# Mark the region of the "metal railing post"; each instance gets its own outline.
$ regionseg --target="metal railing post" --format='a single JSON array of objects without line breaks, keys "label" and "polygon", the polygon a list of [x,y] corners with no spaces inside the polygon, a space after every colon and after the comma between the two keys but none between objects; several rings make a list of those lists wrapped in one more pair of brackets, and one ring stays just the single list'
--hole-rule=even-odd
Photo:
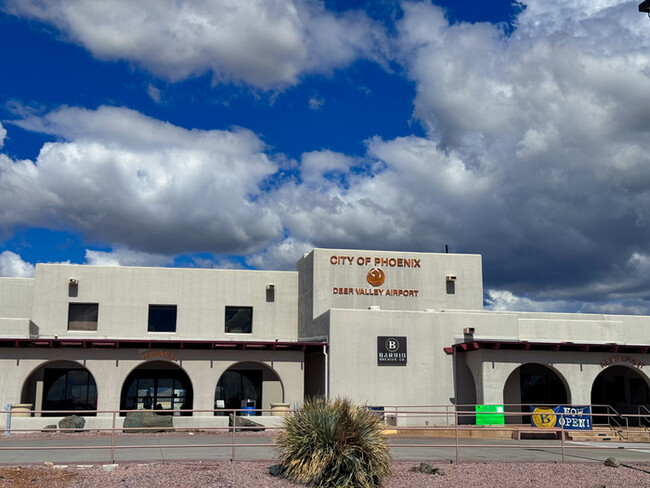
[{"label": "metal railing post", "polygon": [[232,444],[231,449],[231,461],[235,461],[236,453],[235,443],[236,423],[236,419],[237,415],[235,410],[233,410],[233,418],[232,435],[231,440]]},{"label": "metal railing post", "polygon": [[114,464],[115,460],[115,439],[116,417],[116,413],[114,410],[112,413],[112,419],[111,440],[110,460],[110,464]]},{"label": "metal railing post", "polygon": [[454,412],[455,416],[455,460],[457,464],[459,461],[459,433],[458,412],[456,411]]},{"label": "metal railing post", "polygon": [[10,404],[6,404],[4,408],[4,410],[8,412],[5,415],[5,416],[6,429],[4,433],[6,437],[11,435],[11,411],[12,405]]},{"label": "metal railing post", "polygon": [[560,415],[560,438],[562,442],[562,463],[566,463],[566,455],[564,441],[564,415],[562,412]]}]

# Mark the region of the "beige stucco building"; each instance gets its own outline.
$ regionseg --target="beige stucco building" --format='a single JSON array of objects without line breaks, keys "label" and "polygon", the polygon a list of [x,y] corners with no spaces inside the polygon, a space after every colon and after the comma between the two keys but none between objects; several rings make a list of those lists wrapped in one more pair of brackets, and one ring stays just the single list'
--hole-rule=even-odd
[{"label": "beige stucco building", "polygon": [[[278,403],[299,404],[307,395],[346,396],[357,402],[379,407],[441,405],[542,403],[583,405],[608,403],[620,413],[635,412],[639,405],[649,404],[649,379],[644,369],[650,345],[650,317],[632,316],[503,312],[483,311],[482,264],[479,255],[316,249],[299,260],[296,272],[161,268],[107,267],[39,263],[34,279],[0,278],[0,408],[6,404],[29,404],[33,410],[106,410],[148,408],[163,410],[204,410],[200,412],[177,412],[179,423],[214,416],[214,408],[251,406],[267,409]],[[44,421],[36,414],[20,421],[31,426]],[[101,413],[89,425],[102,423]],[[266,413],[257,420],[272,422]],[[425,421],[416,417],[407,422]]]}]

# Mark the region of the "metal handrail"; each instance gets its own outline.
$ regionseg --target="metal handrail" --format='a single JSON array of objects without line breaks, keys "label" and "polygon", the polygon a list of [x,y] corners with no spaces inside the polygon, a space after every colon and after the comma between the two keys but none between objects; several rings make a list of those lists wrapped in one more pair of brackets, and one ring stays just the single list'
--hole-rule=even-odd
[{"label": "metal handrail", "polygon": [[[641,421],[639,425],[643,427],[647,430],[650,430],[650,409],[645,405],[641,404],[637,406],[637,415],[639,416],[639,420],[643,419],[644,420],[648,423],[648,425],[644,425]],[[648,414],[644,416],[641,412],[642,408]]]},{"label": "metal handrail", "polygon": [[[455,452],[454,457],[458,462],[461,458],[461,450],[468,448],[505,448],[526,449],[531,445],[517,442],[499,443],[480,441],[476,443],[463,440],[472,436],[472,431],[493,432],[501,438],[505,432],[540,432],[553,433],[560,436],[560,442],[536,444],[536,448],[542,449],[561,450],[562,463],[566,461],[566,452],[571,449],[608,448],[602,445],[594,446],[566,443],[566,429],[561,421],[559,426],[548,428],[537,428],[530,425],[513,424],[480,426],[470,425],[460,425],[459,419],[467,415],[475,415],[475,412],[464,412],[452,407],[444,409],[421,406],[408,406],[412,411],[399,413],[420,423],[424,414],[436,419],[453,420],[452,425],[408,426],[392,426],[387,428],[396,432],[408,432],[414,430],[431,433],[434,442],[426,443],[391,442],[390,449],[398,449],[410,447],[431,448],[440,447],[453,448]],[[229,426],[210,426],[208,420],[215,418],[210,416],[195,416],[194,426],[136,428],[147,431],[159,431],[163,428],[175,432],[182,432],[188,429],[215,433],[222,432],[229,435],[209,438],[211,442],[193,442],[189,444],[176,444],[169,442],[154,445],[157,449],[166,448],[230,448],[230,459],[237,460],[237,450],[255,447],[275,447],[273,440],[264,435],[264,442],[240,443],[238,434],[254,428],[247,428],[239,425]],[[137,443],[133,445],[121,445],[116,442],[118,434],[129,432],[130,428],[118,425],[118,415],[135,410],[93,410],[91,411],[47,411],[49,413],[102,414],[106,416],[110,415],[110,428],[83,428],[84,431],[94,431],[107,434],[105,444],[87,446],[75,445],[74,438],[65,446],[18,447],[12,442],[0,442],[0,450],[15,450],[85,449],[108,450],[110,463],[115,463],[115,452],[120,449],[129,449],[152,448],[150,444]],[[216,410],[181,410],[184,412],[213,414],[217,412],[233,414],[244,411],[243,409],[220,409]],[[507,411],[502,413],[498,412],[486,412],[485,415],[503,415],[507,417],[520,416],[524,413],[532,416],[533,412],[517,412]],[[621,415],[610,407],[606,415],[617,416],[629,425],[628,418],[636,415]],[[452,435],[453,443],[435,442],[436,434],[442,435]],[[264,426],[265,430],[272,434],[284,428],[281,426]],[[42,430],[32,428],[8,429],[12,432],[32,432]],[[61,433],[80,429],[58,429]],[[517,404],[503,407],[521,407],[528,404]],[[271,412],[271,410],[258,409],[254,412]],[[3,414],[10,415],[10,411],[0,410]],[[556,413],[561,420],[566,414]],[[31,411],[40,414],[46,411]],[[178,410],[164,413],[182,412]],[[251,416],[250,420],[255,420],[256,416]],[[396,412],[401,410],[395,407]]]}]

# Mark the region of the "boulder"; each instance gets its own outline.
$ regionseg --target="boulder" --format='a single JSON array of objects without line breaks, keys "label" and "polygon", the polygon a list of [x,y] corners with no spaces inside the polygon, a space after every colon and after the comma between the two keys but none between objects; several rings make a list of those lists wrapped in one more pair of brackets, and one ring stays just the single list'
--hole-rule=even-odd
[{"label": "boulder", "polygon": [[269,467],[269,472],[271,476],[276,477],[284,477],[285,471],[286,473],[286,468],[284,465],[280,464],[276,464]]},{"label": "boulder", "polygon": [[[86,422],[84,418],[80,416],[76,415],[71,415],[65,417],[59,421],[58,425],[60,429],[74,429],[74,432],[82,432]],[[73,432],[70,430],[65,430],[62,432]]]},{"label": "boulder", "polygon": [[420,466],[414,467],[409,471],[418,472],[419,472],[427,474],[437,474],[443,476],[444,476],[444,472],[441,468],[433,467],[430,464],[426,463],[421,463]]},{"label": "boulder", "polygon": [[50,424],[46,426],[45,426],[43,430],[44,432],[47,431],[54,431],[58,428],[56,424]]},{"label": "boulder", "polygon": [[157,415],[151,410],[144,410],[136,412],[131,412],[126,415],[123,425],[124,432],[129,433],[142,433],[165,432],[172,431],[173,427],[173,417],[168,415]]},{"label": "boulder", "polygon": [[[235,427],[235,432],[242,432],[265,431],[264,426],[251,420],[247,417],[243,416],[236,416],[230,413],[229,418],[229,427]],[[229,430],[232,432],[232,429]]]},{"label": "boulder", "polygon": [[620,462],[617,458],[613,457],[609,457],[604,461],[604,465],[610,467],[618,468],[620,466]]}]

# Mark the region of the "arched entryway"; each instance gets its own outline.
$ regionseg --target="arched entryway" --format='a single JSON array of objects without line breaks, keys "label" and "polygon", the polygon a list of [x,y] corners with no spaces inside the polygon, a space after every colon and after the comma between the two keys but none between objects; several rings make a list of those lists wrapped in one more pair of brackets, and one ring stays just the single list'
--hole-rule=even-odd
[{"label": "arched entryway", "polygon": [[[632,368],[620,365],[608,367],[597,376],[592,386],[591,395],[591,405],[610,405],[618,414],[637,414],[638,406],[643,405],[650,409],[650,390],[647,379],[636,370]],[[594,420],[600,423],[606,423],[608,418],[599,416]],[[599,407],[594,407],[594,413],[604,412],[607,408]],[[629,418],[630,425],[638,425],[637,419]]]},{"label": "arched entryway", "polygon": [[[32,372],[23,385],[20,402],[33,405],[34,410],[74,412],[78,411],[97,410],[97,387],[93,375],[82,365],[73,361],[54,361],[42,365]],[[62,416],[66,413],[53,413],[43,412],[42,416]],[[95,416],[97,413],[83,413],[87,416]]]},{"label": "arched entryway", "polygon": [[[538,363],[527,363],[514,370],[508,378],[504,387],[504,404],[509,405],[523,405],[519,406],[506,407],[506,412],[525,412],[530,410],[529,405],[565,405],[571,403],[565,382],[559,374],[549,367]],[[520,416],[506,416],[506,423],[530,423],[530,415]]]},{"label": "arched entryway", "polygon": [[269,409],[271,403],[280,403],[284,401],[284,392],[280,378],[274,370],[262,363],[252,362],[241,362],[233,365],[222,374],[217,384],[215,392],[215,408],[238,409],[248,406],[258,409]]},{"label": "arched entryway", "polygon": [[[193,391],[191,382],[184,370],[174,363],[163,361],[150,361],[139,366],[130,373],[123,384],[121,395],[120,409],[125,410],[154,409],[160,414],[169,413],[173,410],[193,409]],[[187,415],[192,415],[188,411]]]},{"label": "arched entryway", "polygon": [[456,386],[456,409],[459,413],[458,420],[458,424],[463,425],[471,425],[476,423],[475,412],[475,405],[477,402],[476,390],[474,378],[470,368],[466,365],[464,361],[459,358],[455,364]]}]

